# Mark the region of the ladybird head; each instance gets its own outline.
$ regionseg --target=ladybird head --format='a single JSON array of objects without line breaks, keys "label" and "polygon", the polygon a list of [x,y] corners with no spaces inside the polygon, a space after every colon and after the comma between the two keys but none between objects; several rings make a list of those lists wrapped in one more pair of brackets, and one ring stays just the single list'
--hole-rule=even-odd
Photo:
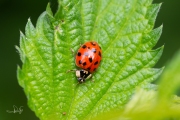
[{"label": "ladybird head", "polygon": [[85,80],[90,78],[92,75],[89,71],[82,69],[80,70],[76,70],[76,76],[79,83],[81,83],[85,82]]}]

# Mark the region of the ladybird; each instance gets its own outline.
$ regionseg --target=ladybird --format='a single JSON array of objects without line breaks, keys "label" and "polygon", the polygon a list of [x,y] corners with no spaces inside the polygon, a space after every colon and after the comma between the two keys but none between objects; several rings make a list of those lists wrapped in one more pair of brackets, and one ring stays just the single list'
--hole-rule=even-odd
[{"label": "ladybird", "polygon": [[80,70],[76,70],[76,75],[79,82],[80,83],[86,82],[85,81],[85,80],[90,78],[91,76],[92,78],[92,73],[97,69],[101,61],[102,57],[102,52],[101,48],[98,44],[98,43],[94,41],[91,41],[87,42],[82,45],[81,46],[77,52],[77,54],[75,56],[75,62],[78,67],[82,69]]}]

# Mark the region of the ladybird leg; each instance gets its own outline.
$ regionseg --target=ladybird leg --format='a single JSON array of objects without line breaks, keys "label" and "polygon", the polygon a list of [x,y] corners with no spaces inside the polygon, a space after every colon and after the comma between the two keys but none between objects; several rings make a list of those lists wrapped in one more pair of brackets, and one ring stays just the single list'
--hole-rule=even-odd
[{"label": "ladybird leg", "polygon": [[75,53],[74,50],[75,49],[70,48],[70,49],[73,54]]},{"label": "ladybird leg", "polygon": [[66,73],[73,72],[75,72],[77,70],[75,69],[71,70],[67,70]]},{"label": "ladybird leg", "polygon": [[80,46],[82,46],[82,43],[80,43]]},{"label": "ladybird leg", "polygon": [[89,78],[91,82],[95,82],[95,81],[92,77],[92,76]]},{"label": "ladybird leg", "polygon": [[94,83],[95,82],[92,78],[91,81],[92,82]]},{"label": "ladybird leg", "polygon": [[76,54],[74,50],[75,49],[70,48],[70,50],[72,53],[75,59]]}]

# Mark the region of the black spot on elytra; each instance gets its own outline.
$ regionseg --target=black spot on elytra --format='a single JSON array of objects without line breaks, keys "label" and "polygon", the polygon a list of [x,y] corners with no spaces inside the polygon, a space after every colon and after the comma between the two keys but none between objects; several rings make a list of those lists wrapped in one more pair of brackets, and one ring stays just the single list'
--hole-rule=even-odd
[{"label": "black spot on elytra", "polygon": [[101,52],[99,50],[99,55],[101,58]]},{"label": "black spot on elytra", "polygon": [[86,62],[84,62],[83,65],[84,67],[86,64]]},{"label": "black spot on elytra", "polygon": [[84,49],[88,46],[85,45],[83,45],[82,48]]},{"label": "black spot on elytra", "polygon": [[96,53],[96,49],[94,47],[91,51],[95,53]]},{"label": "black spot on elytra", "polygon": [[93,71],[97,70],[96,69],[95,67]]},{"label": "black spot on elytra", "polygon": [[90,49],[90,47],[87,48]]},{"label": "black spot on elytra", "polygon": [[79,60],[79,64],[82,64],[82,62],[83,61]]},{"label": "black spot on elytra", "polygon": [[81,56],[81,53],[79,51],[77,55],[80,56]]},{"label": "black spot on elytra", "polygon": [[92,58],[90,56],[89,60],[90,64],[92,62]]},{"label": "black spot on elytra", "polygon": [[97,61],[93,64],[96,65],[98,64],[98,61]]},{"label": "black spot on elytra", "polygon": [[97,45],[93,42],[90,43],[94,46],[95,46]]}]

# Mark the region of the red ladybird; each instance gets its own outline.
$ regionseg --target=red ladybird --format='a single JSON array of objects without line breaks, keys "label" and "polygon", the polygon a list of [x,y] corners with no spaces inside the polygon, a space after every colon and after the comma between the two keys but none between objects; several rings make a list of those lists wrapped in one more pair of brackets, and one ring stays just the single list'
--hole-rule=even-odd
[{"label": "red ladybird", "polygon": [[101,48],[98,44],[97,42],[91,41],[89,42],[87,42],[82,45],[79,49],[75,57],[76,65],[81,68],[83,69],[79,70],[76,70],[76,75],[78,79],[79,83],[81,83],[85,82],[85,80],[91,77],[93,72],[97,69],[101,61],[102,55],[101,57],[102,53]]}]

